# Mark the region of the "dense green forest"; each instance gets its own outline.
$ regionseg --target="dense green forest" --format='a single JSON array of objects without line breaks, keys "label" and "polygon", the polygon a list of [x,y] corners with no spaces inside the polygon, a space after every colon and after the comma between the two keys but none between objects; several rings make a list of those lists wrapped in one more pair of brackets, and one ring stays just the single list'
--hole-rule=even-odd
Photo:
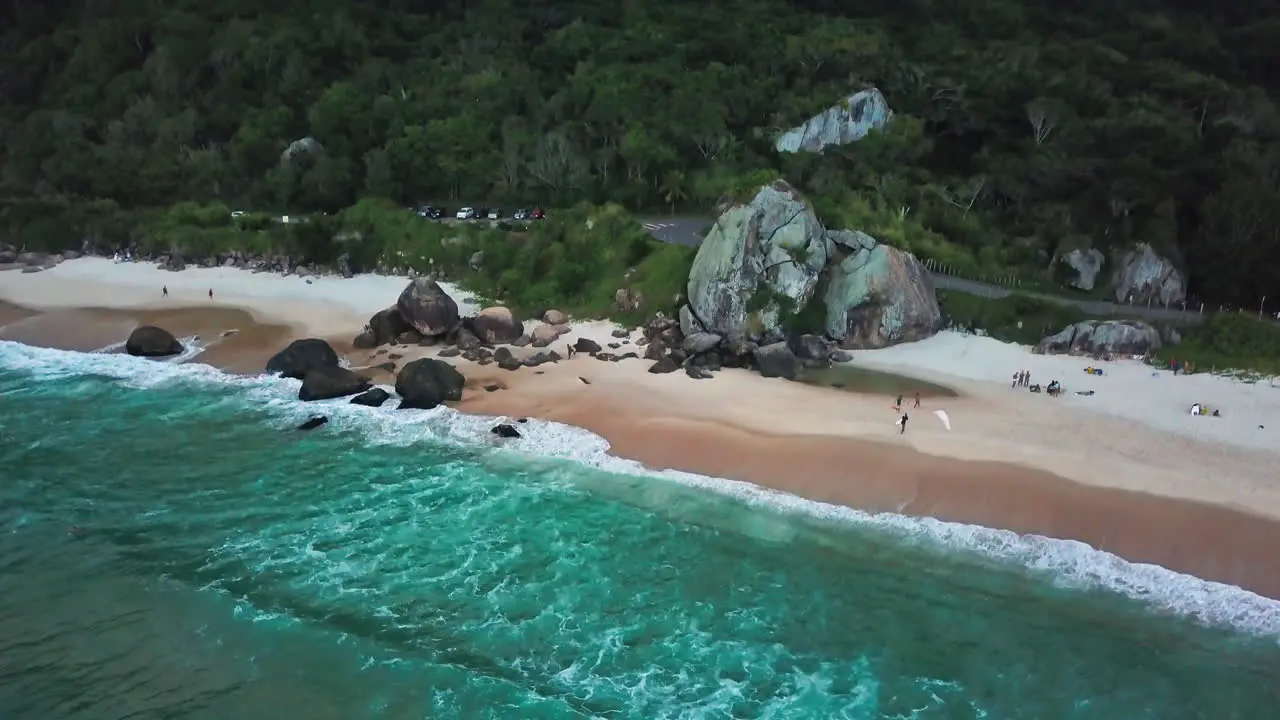
[{"label": "dense green forest", "polygon": [[[277,212],[338,212],[369,196],[406,204],[540,204],[551,207],[612,202],[635,211],[713,212],[718,200],[780,175],[808,192],[828,225],[855,227],[949,266],[1043,278],[1060,251],[1089,244],[1107,251],[1146,241],[1188,269],[1192,293],[1206,300],[1254,307],[1264,294],[1280,295],[1280,52],[1280,18],[1268,2],[1163,0],[1049,2],[1041,0],[809,2],[625,0],[451,0],[438,3],[208,0],[7,0],[0,12],[0,193],[7,232],[25,244],[54,221],[79,233],[137,232],[133,218],[181,203]],[[880,88],[896,115],[885,132],[822,155],[778,155],[772,147],[777,134],[868,85]]]}]

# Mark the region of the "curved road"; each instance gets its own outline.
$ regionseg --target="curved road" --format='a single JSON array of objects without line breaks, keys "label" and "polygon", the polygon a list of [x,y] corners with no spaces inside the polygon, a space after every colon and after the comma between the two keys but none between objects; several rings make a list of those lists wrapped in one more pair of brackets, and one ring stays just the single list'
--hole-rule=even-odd
[{"label": "curved road", "polygon": [[[1063,306],[1074,307],[1094,316],[1122,316],[1143,318],[1148,320],[1194,324],[1202,321],[1205,316],[1198,312],[1130,305],[1093,300],[1076,299],[1045,294],[1028,292],[1024,294]],[[697,247],[715,222],[714,218],[662,217],[639,218],[639,222],[654,238],[664,242]],[[1002,298],[1010,296],[1012,291],[1002,286],[931,272],[931,276],[937,289],[991,298]]]}]

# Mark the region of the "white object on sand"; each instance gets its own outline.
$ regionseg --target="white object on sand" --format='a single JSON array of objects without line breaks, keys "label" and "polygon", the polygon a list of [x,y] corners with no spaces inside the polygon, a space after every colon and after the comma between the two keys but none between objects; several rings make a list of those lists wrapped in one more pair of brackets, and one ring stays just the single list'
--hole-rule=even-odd
[{"label": "white object on sand", "polygon": [[949,432],[951,429],[951,425],[948,414],[943,410],[935,410],[934,413],[942,422],[945,427]]}]

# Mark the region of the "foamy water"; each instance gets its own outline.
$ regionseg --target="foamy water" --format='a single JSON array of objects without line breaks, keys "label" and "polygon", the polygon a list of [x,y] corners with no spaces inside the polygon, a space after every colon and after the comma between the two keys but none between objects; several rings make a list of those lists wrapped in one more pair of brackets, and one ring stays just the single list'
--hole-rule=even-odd
[{"label": "foamy water", "polygon": [[[500,418],[465,414],[443,407],[428,411],[397,411],[394,400],[377,409],[350,405],[346,399],[308,404],[295,399],[301,381],[264,376],[248,377],[225,374],[209,366],[181,361],[155,362],[118,354],[95,355],[40,348],[0,341],[0,368],[20,371],[42,380],[69,379],[86,376],[109,377],[138,390],[188,385],[232,390],[270,411],[271,421],[279,430],[292,427],[318,414],[326,415],[332,428],[358,432],[366,444],[405,447],[428,440],[447,442],[461,447],[492,446],[496,452],[569,461],[611,473],[655,477],[723,495],[746,504],[786,515],[798,514],[873,529],[905,541],[978,554],[1000,562],[1018,564],[1065,588],[1104,589],[1140,602],[1159,613],[1188,618],[1202,624],[1280,638],[1280,603],[1237,587],[1187,576],[1153,565],[1132,563],[1079,542],[1031,536],[975,526],[885,513],[874,515],[769,490],[749,483],[674,471],[652,472],[635,462],[610,456],[608,441],[583,429],[534,419],[520,425],[523,437],[496,444],[489,430]],[[761,533],[789,533],[787,523],[761,523]],[[185,360],[197,356],[201,348],[188,337]]]}]

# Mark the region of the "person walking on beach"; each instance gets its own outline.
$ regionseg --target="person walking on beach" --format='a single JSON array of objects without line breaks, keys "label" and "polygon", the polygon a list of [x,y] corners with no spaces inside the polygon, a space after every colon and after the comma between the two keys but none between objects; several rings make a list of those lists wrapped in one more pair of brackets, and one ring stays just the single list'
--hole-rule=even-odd
[{"label": "person walking on beach", "polygon": [[210,288],[208,291],[208,296],[210,300],[212,300],[214,296],[213,290]]},{"label": "person walking on beach", "polygon": [[920,408],[921,404],[921,400],[920,393],[916,391],[914,399],[914,408]]},{"label": "person walking on beach", "polygon": [[905,433],[905,429],[907,422],[909,418],[907,413],[903,413],[900,420],[900,435]]},{"label": "person walking on beach", "polygon": [[164,297],[168,297],[169,293],[168,289],[166,284],[162,289],[162,296]]},{"label": "person walking on beach", "polygon": [[900,411],[902,407],[903,401],[903,396],[899,395],[896,400],[895,407],[896,410]]}]

